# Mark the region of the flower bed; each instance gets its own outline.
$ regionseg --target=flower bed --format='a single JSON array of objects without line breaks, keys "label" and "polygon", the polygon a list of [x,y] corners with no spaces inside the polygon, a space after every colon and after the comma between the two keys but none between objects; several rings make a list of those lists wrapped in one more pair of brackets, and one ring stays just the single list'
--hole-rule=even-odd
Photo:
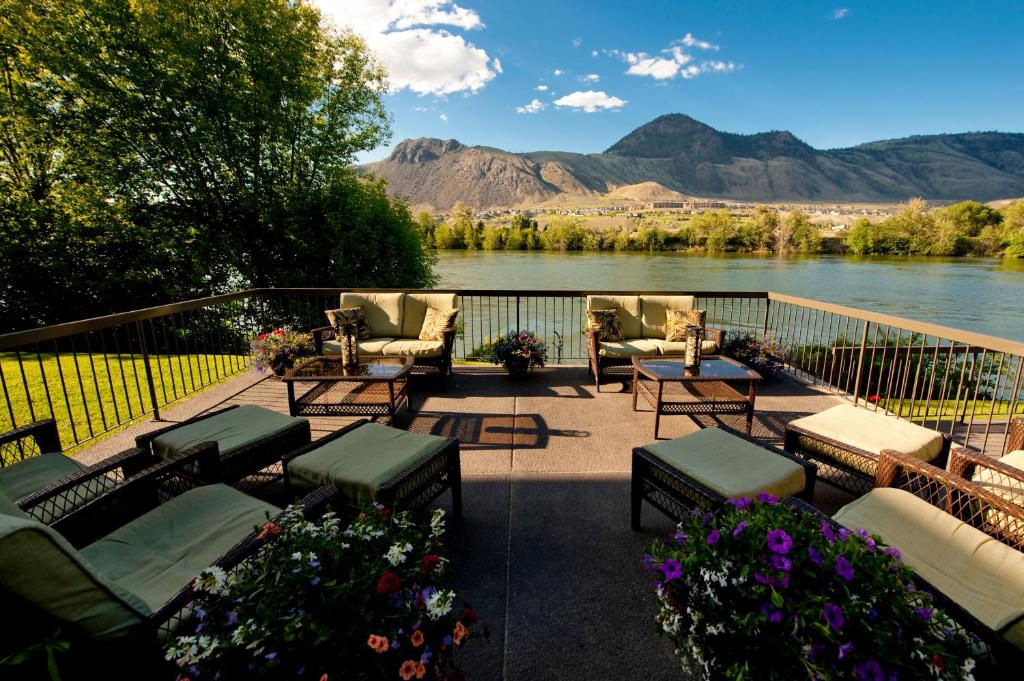
[{"label": "flower bed", "polygon": [[876,681],[917,678],[970,679],[974,664],[971,654],[973,639],[932,604],[930,595],[914,588],[912,571],[901,562],[900,552],[862,531],[835,530],[811,516],[777,505],[772,496],[763,494],[758,500],[736,499],[716,515],[697,511],[683,522],[669,540],[656,542],[643,562],[658,577],[659,623],[674,643],[686,669],[707,679],[858,679]]},{"label": "flower bed", "polygon": [[454,660],[454,651],[475,635],[476,613],[469,607],[457,608],[455,594],[443,585],[447,561],[443,555],[444,512],[436,509],[430,523],[416,524],[406,512],[391,514],[388,509],[375,504],[343,530],[337,517],[329,513],[319,522],[308,521],[293,507],[279,526],[268,522],[257,536],[265,542],[256,555],[228,573],[216,567],[203,572],[194,583],[193,633],[176,637],[168,646],[166,658],[179,666],[180,678],[201,679],[267,678],[310,679],[448,679],[462,676]]},{"label": "flower bed", "polygon": [[298,359],[315,356],[315,349],[312,337],[309,333],[298,332],[287,326],[260,335],[250,343],[250,348],[253,359],[253,367],[259,372],[263,372],[269,369],[278,376],[282,375],[295,364]]},{"label": "flower bed", "polygon": [[766,380],[772,380],[783,370],[788,356],[786,348],[776,339],[769,335],[763,336],[750,332],[743,333],[729,333],[723,347],[722,353],[745,364],[759,373]]},{"label": "flower bed", "polygon": [[543,367],[547,358],[546,346],[543,341],[535,332],[527,330],[510,330],[506,333],[498,336],[490,343],[490,358],[493,363],[503,365],[512,377],[525,375],[531,367]]}]

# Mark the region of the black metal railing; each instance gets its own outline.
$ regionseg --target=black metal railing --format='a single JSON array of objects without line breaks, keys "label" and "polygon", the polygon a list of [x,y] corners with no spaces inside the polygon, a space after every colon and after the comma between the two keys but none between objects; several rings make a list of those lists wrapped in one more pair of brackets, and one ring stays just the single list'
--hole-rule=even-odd
[{"label": "black metal railing", "polygon": [[[787,372],[851,400],[953,435],[958,441],[984,451],[997,452],[1005,441],[1006,424],[1013,416],[1024,416],[1024,343],[771,292],[663,291],[453,290],[461,310],[454,352],[456,360],[478,359],[489,340],[508,329],[534,329],[546,340],[552,364],[581,364],[587,362],[586,295],[694,295],[696,306],[707,311],[707,324],[730,332],[773,336],[787,351]],[[49,416],[57,419],[65,447],[77,447],[149,415],[159,418],[161,408],[251,369],[249,343],[259,333],[283,325],[307,329],[325,324],[324,310],[336,307],[341,288],[251,289],[250,290],[52,326],[0,336],[0,431]]]}]

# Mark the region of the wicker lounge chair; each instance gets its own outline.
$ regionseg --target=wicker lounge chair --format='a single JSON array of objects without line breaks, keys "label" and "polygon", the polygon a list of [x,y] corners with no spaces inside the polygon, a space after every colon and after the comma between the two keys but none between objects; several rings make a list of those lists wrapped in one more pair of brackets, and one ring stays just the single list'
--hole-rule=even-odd
[{"label": "wicker lounge chair", "polygon": [[393,508],[423,508],[447,489],[451,490],[453,514],[458,519],[462,514],[461,471],[458,439],[405,431],[365,420],[360,420],[284,456],[285,482],[288,488],[308,489],[326,485],[333,485],[339,491],[338,502],[352,506],[358,506],[376,501]]},{"label": "wicker lounge chair", "polygon": [[895,450],[941,467],[945,466],[949,455],[951,440],[949,436],[889,415],[849,404],[841,404],[814,415],[795,420],[786,425],[783,450],[815,461],[821,478],[836,486],[855,494],[863,494],[874,486],[880,452],[884,449]]},{"label": "wicker lounge chair", "polygon": [[[456,294],[414,292],[345,292],[340,295],[340,308],[362,307],[372,336],[358,342],[359,356],[412,356],[414,360],[413,374],[437,376],[443,387],[452,369],[452,353],[455,337],[454,326],[445,331],[441,341],[427,341],[418,339],[429,306],[441,310],[455,310],[456,306]],[[326,326],[311,330],[317,355],[341,355],[341,345],[335,338],[335,327]]]},{"label": "wicker lounge chair", "polygon": [[202,464],[201,468],[189,471],[205,482],[222,482],[251,487],[279,478],[281,471],[270,468],[279,462],[283,454],[308,443],[311,438],[309,421],[303,418],[295,418],[253,405],[230,407],[191,418],[180,423],[140,435],[136,439],[137,447],[150,451],[159,458],[167,460],[199,443],[208,441],[218,443],[219,456]]},{"label": "wicker lounge chair", "polygon": [[[1024,524],[1024,508],[1014,507],[988,490],[911,456],[887,450],[880,454],[876,488],[837,511],[831,521],[852,530],[863,528],[901,550],[904,561],[918,572],[922,586],[937,593],[939,604],[963,626],[986,640],[995,651],[997,663],[1005,664],[1007,658],[1019,661],[1024,647],[1024,553],[1020,552],[1021,544],[1009,545],[997,540],[975,528],[994,512]],[[822,515],[811,507],[790,501],[803,510]]]},{"label": "wicker lounge chair", "polygon": [[[587,299],[587,310],[617,310],[623,333],[623,341],[603,341],[588,328],[586,332],[588,339],[589,369],[595,380],[595,387],[599,391],[603,377],[614,374],[627,381],[632,377],[632,360],[633,356],[652,357],[667,355],[679,356],[685,353],[685,343],[666,341],[666,315],[668,310],[689,310],[694,308],[694,296],[636,295],[589,295]],[[724,330],[707,328],[702,352],[709,354],[717,353],[724,344]]]},{"label": "wicker lounge chair", "polygon": [[[183,609],[192,598],[190,582],[200,570],[213,564],[228,570],[259,547],[253,531],[282,510],[225,485],[208,485],[181,491],[182,469],[216,453],[212,443],[205,443],[168,461],[162,461],[61,519],[60,532],[35,520],[4,495],[0,497],[0,590],[5,594],[4,633],[0,643],[8,652],[42,640],[59,626],[66,637],[89,641],[89,646],[73,646],[78,654],[101,657],[117,653],[119,664],[136,655],[155,664],[158,635],[173,630],[184,615]],[[328,487],[307,496],[302,503],[307,513],[324,508],[335,492]],[[35,504],[44,504],[61,490],[54,489],[35,498]]]}]

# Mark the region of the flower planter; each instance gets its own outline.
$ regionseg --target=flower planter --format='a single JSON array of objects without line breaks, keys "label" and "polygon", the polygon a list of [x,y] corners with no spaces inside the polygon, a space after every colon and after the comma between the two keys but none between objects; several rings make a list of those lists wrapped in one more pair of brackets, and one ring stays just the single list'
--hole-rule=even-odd
[{"label": "flower planter", "polygon": [[529,358],[521,357],[516,358],[509,358],[504,361],[503,365],[511,380],[524,380],[529,376],[531,365]]}]

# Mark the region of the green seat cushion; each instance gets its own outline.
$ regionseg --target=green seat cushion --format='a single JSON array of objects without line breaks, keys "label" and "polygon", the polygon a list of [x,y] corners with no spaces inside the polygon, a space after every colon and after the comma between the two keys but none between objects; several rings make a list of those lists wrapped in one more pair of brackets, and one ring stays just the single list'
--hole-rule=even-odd
[{"label": "green seat cushion", "polygon": [[614,357],[618,358],[636,356],[657,356],[659,352],[657,341],[649,339],[637,339],[628,339],[621,341],[601,341],[599,344],[599,355],[607,357]]},{"label": "green seat cushion", "polygon": [[379,490],[402,472],[431,454],[446,440],[442,437],[405,431],[374,423],[368,423],[291,461],[286,469],[289,481],[299,487],[314,488],[324,485],[334,485],[351,504],[363,504],[376,499]]},{"label": "green seat cushion", "polygon": [[233,546],[279,513],[280,509],[225,485],[216,484],[195,488],[161,505],[81,550],[82,555],[106,577],[139,597],[153,610],[162,607],[172,595],[184,587],[202,570],[212,564]]},{"label": "green seat cushion", "polygon": [[175,454],[207,441],[217,442],[221,459],[229,457],[237,451],[254,443],[283,433],[291,429],[305,427],[306,419],[290,417],[255,405],[244,405],[219,414],[174,429],[153,439],[153,453],[166,460],[172,459]]},{"label": "green seat cushion", "polygon": [[[665,355],[672,355],[685,356],[686,342],[674,342],[661,339],[653,339],[658,346],[660,354]],[[720,349],[715,341],[706,339],[702,341],[702,354],[716,354]]]},{"label": "green seat cushion", "polygon": [[9,496],[2,490],[0,490],[0,513],[19,518],[31,518],[31,516],[21,509],[13,498]]},{"label": "green seat cushion", "polygon": [[84,467],[75,460],[60,453],[45,453],[22,460],[8,467],[0,469],[0,490],[13,499],[19,499],[35,492],[55,481],[79,471]]},{"label": "green seat cushion", "polygon": [[832,519],[850,529],[864,528],[900,550],[906,563],[930,583],[995,632],[1010,625],[1004,636],[1017,647],[1024,649],[1024,621],[1016,622],[1024,613],[1024,554],[950,515],[907,491],[893,488],[876,488],[839,510]]},{"label": "green seat cushion", "polygon": [[426,358],[435,357],[439,357],[443,354],[444,348],[444,344],[442,340],[398,339],[386,345],[383,351],[383,355],[394,356],[409,356]]},{"label": "green seat cushion", "polygon": [[785,457],[717,428],[706,428],[670,441],[647,445],[643,448],[692,479],[728,498],[747,496],[751,497],[762,491],[775,495],[779,499],[801,493],[807,484],[805,468]]},{"label": "green seat cushion", "polygon": [[[384,354],[384,347],[397,339],[389,337],[377,337],[368,339],[357,341],[357,344],[360,355],[380,355]],[[323,342],[322,351],[324,356],[338,355],[342,355],[342,345],[340,341],[336,340],[328,340]]]},{"label": "green seat cushion", "polygon": [[41,615],[55,620],[85,636],[98,639],[114,638],[127,634],[145,621],[152,612],[145,602],[104,575],[56,532],[36,520],[10,513],[9,498],[0,503],[0,589],[4,596],[3,616],[12,622],[38,622]]}]

